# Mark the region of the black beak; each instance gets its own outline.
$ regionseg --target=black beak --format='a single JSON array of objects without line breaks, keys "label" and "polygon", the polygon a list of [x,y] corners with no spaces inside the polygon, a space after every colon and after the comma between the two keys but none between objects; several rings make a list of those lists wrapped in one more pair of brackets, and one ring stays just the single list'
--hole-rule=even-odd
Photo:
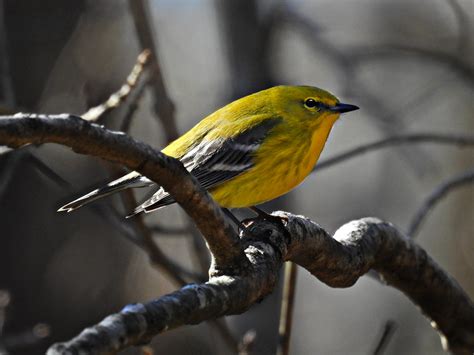
[{"label": "black beak", "polygon": [[360,109],[359,108],[359,107],[354,105],[341,103],[337,103],[336,105],[329,108],[329,110],[335,112],[340,113],[344,113],[356,110]]}]

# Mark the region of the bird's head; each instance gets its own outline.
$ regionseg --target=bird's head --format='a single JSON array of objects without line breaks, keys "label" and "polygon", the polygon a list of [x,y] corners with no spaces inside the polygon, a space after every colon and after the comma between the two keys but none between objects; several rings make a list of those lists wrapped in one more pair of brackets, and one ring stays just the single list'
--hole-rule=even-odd
[{"label": "bird's head", "polygon": [[307,86],[278,86],[271,89],[268,89],[272,91],[274,109],[295,119],[306,121],[312,125],[321,123],[325,121],[332,125],[340,116],[341,114],[359,109],[360,108],[354,105],[341,103],[335,96],[324,90],[315,87]]}]

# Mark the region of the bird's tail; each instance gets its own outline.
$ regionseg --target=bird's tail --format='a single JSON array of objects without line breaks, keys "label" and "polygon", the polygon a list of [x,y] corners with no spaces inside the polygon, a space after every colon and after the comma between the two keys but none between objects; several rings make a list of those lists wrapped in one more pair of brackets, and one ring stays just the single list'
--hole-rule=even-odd
[{"label": "bird's tail", "polygon": [[130,218],[142,213],[149,213],[156,210],[169,205],[175,203],[174,198],[169,195],[161,186],[160,189],[153,194],[152,196],[136,207],[132,213],[126,216],[126,218]]},{"label": "bird's tail", "polygon": [[152,186],[153,182],[145,177],[136,172],[132,172],[118,179],[111,182],[104,186],[94,190],[87,194],[59,208],[57,212],[71,212],[89,203],[114,193],[128,188],[143,187]]}]

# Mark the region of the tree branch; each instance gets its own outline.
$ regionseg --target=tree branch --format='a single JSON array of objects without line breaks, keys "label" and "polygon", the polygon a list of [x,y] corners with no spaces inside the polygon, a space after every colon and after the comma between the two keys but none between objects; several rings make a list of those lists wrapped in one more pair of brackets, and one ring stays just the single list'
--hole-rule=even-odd
[{"label": "tree branch", "polygon": [[110,131],[100,126],[83,120],[79,117],[67,114],[59,115],[48,115],[18,114],[13,116],[0,116],[0,145],[5,145],[16,148],[29,144],[58,143],[72,148],[75,152],[100,157],[107,160],[125,165],[131,170],[135,170],[146,176],[167,190],[192,218],[204,236],[214,257],[214,267],[212,272],[217,273],[224,270],[228,273],[245,266],[246,261],[238,236],[218,205],[214,202],[210,196],[186,170],[179,161],[162,153],[143,143],[137,141],[123,133]]},{"label": "tree branch", "polygon": [[446,346],[455,353],[468,354],[474,347],[474,305],[458,284],[429,257],[424,250],[390,224],[374,218],[366,218],[350,222],[340,228],[333,237],[315,223],[303,217],[283,212],[273,213],[285,219],[285,226],[278,226],[264,220],[255,219],[249,227],[253,237],[244,237],[242,241],[250,266],[239,275],[211,277],[207,283],[189,285],[175,292],[148,303],[129,305],[120,312],[106,318],[98,324],[85,330],[69,342],[57,344],[50,348],[48,355],[86,352],[103,354],[114,353],[129,346],[146,342],[159,333],[187,324],[194,324],[226,315],[242,313],[271,292],[276,284],[278,272],[284,261],[292,261],[304,267],[323,282],[333,287],[349,287],[373,267],[388,283],[402,291],[415,302],[432,321],[432,325],[439,330]]},{"label": "tree branch", "polygon": [[390,224],[374,218],[367,218],[351,222],[341,227],[332,237],[318,225],[303,217],[283,212],[273,213],[284,221],[284,225],[256,219],[248,226],[245,236],[240,239],[225,218],[220,208],[176,159],[167,156],[145,144],[136,141],[122,133],[114,132],[71,115],[58,115],[54,116],[20,114],[0,117],[0,143],[15,148],[28,144],[57,143],[72,147],[76,152],[96,156],[122,164],[145,175],[168,190],[194,220],[203,233],[215,259],[215,267],[208,282],[198,285],[189,285],[176,292],[146,304],[128,306],[118,314],[110,316],[98,325],[85,330],[70,342],[53,346],[48,354],[85,352],[92,353],[112,353],[134,344],[143,344],[159,333],[185,324],[194,324],[226,315],[242,313],[274,290],[279,269],[285,261],[292,261],[305,268],[320,280],[333,287],[349,287],[372,268],[380,277],[412,299],[431,320],[431,324],[441,333],[444,345],[455,353],[468,354],[474,349],[474,305],[459,285],[430,258],[424,250]]}]

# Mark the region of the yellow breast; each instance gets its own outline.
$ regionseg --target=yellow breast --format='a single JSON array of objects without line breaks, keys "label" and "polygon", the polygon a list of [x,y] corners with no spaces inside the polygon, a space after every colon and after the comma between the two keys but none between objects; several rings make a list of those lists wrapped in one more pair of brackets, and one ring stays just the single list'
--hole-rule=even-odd
[{"label": "yellow breast", "polygon": [[323,148],[332,126],[337,118],[335,115],[334,118],[327,118],[315,127],[289,127],[285,124],[279,125],[272,134],[271,139],[267,139],[256,153],[254,166],[246,172],[214,188],[210,191],[214,198],[221,206],[231,208],[247,207],[257,205],[280,196],[290,191],[304,180],[312,170],[318,159]]}]

